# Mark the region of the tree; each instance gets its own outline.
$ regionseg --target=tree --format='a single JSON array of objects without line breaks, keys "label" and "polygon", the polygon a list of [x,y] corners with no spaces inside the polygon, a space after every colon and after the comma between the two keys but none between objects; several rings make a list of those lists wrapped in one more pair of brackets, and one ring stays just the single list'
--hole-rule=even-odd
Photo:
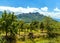
[{"label": "tree", "polygon": [[34,30],[38,29],[39,26],[39,22],[38,21],[34,21],[30,23],[30,29],[31,31]]},{"label": "tree", "polygon": [[12,24],[9,25],[10,33],[15,34],[17,34],[18,26],[17,18],[14,14],[14,11],[12,14],[8,13],[10,14],[9,17],[11,15],[10,19],[11,17],[10,22]]},{"label": "tree", "polygon": [[46,25],[45,24],[47,32],[49,38],[54,36],[53,33],[53,29],[55,29],[51,26],[52,22],[51,18],[46,18],[46,23],[45,21]]},{"label": "tree", "polygon": [[[7,31],[6,32],[6,36],[7,36],[8,30],[8,22],[7,18],[8,20],[7,16],[8,18],[7,13],[8,12],[4,11],[2,17],[2,26],[3,30]],[[4,27],[3,28],[3,26],[4,26]]]},{"label": "tree", "polygon": [[[16,16],[15,17],[14,13],[7,13],[5,10],[2,15],[1,21],[1,25],[2,29],[6,32],[6,37],[7,37],[8,32],[12,32],[10,31],[12,26],[11,25],[15,22],[17,21]],[[15,25],[15,24],[14,23],[14,25]],[[14,27],[14,29],[15,29],[15,28]]]},{"label": "tree", "polygon": [[25,22],[21,20],[19,21],[18,22],[18,26],[19,34],[20,36],[20,31],[23,31],[24,27],[23,28],[24,23]]},{"label": "tree", "polygon": [[37,21],[32,21],[30,24],[30,33],[28,35],[31,40],[33,40],[34,36],[32,30],[34,30],[38,29],[39,25],[39,22]]},{"label": "tree", "polygon": [[[2,18],[0,19],[0,27],[2,29],[2,31],[5,31],[6,32],[6,37],[5,38],[6,38],[6,40],[9,40],[10,42],[12,42],[14,38],[15,41],[14,42],[16,41],[16,34],[17,34],[17,30],[18,30],[18,23],[17,23],[17,17],[14,15],[14,13],[8,13],[5,11],[3,12],[3,14],[2,14]],[[10,35],[8,36],[8,32]],[[8,41],[7,42],[8,42]]]},{"label": "tree", "polygon": [[40,27],[40,28],[43,33],[44,27],[44,26],[43,22],[41,22]]},{"label": "tree", "polygon": [[9,31],[11,36],[17,34],[18,30],[18,23],[17,22],[13,22],[9,27],[10,30]]},{"label": "tree", "polygon": [[48,32],[51,32],[53,30],[52,25],[51,27],[52,22],[51,18],[46,18],[46,23],[45,21],[46,25],[46,28]]}]

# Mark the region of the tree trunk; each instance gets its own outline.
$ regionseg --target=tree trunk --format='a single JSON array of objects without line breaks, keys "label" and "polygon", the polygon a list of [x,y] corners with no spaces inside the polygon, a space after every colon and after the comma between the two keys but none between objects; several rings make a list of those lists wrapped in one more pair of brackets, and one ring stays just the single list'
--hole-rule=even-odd
[{"label": "tree trunk", "polygon": [[19,37],[20,35],[20,28],[19,30]]},{"label": "tree trunk", "polygon": [[7,27],[6,29],[6,38],[7,36]]},{"label": "tree trunk", "polygon": [[43,33],[43,29],[41,27],[41,33]]}]

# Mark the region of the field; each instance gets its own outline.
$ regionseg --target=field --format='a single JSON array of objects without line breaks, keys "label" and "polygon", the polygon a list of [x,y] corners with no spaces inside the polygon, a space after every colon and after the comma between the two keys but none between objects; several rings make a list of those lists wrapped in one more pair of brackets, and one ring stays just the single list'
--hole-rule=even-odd
[{"label": "field", "polygon": [[[30,31],[28,30],[27,32],[25,31],[26,33],[25,34],[27,35],[25,36],[25,41],[23,37],[24,36],[24,32],[23,32],[21,30],[20,35],[18,34],[18,35],[16,35],[16,40],[15,41],[16,41],[16,43],[60,43],[60,36],[54,37],[54,38],[47,38],[47,36],[45,36],[46,35],[46,31],[44,30],[42,34],[41,31],[39,30],[36,31],[34,30],[32,31],[35,37],[31,39],[28,38],[29,36],[28,35]],[[1,33],[0,37],[5,36],[5,32],[4,33]],[[8,33],[8,35],[10,34]],[[19,32],[18,32],[19,33]],[[43,36],[44,35],[44,36]],[[1,41],[1,40],[0,41]]]}]

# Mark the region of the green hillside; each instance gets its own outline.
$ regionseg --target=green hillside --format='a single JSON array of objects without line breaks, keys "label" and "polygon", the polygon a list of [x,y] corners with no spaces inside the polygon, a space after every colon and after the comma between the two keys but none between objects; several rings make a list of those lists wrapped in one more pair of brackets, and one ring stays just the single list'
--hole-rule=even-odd
[{"label": "green hillside", "polygon": [[40,21],[44,19],[45,17],[45,16],[37,12],[35,13],[25,13],[17,15],[18,19],[23,20],[26,22],[36,21]]}]

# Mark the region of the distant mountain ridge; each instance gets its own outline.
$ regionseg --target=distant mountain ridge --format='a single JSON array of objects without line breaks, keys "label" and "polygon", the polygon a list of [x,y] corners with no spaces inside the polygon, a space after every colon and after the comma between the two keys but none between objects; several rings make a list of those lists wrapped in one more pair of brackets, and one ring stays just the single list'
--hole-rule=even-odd
[{"label": "distant mountain ridge", "polygon": [[[37,12],[33,13],[24,13],[17,15],[16,15],[19,20],[22,20],[26,22],[37,21],[44,21],[44,19],[48,16],[44,16],[44,15]],[[51,17],[51,19],[52,19],[52,18]]]},{"label": "distant mountain ridge", "polygon": [[[43,16],[45,15],[38,13],[40,12],[32,12],[34,13],[29,12],[31,13],[26,13],[16,14],[16,15],[18,19],[18,20],[22,20],[26,22],[37,21],[42,21],[48,16]],[[50,19],[52,19],[60,22],[60,19],[52,18]],[[0,19],[2,16],[2,11],[0,11]]]},{"label": "distant mountain ridge", "polygon": [[60,22],[60,19],[56,18],[52,18],[55,20]]}]

